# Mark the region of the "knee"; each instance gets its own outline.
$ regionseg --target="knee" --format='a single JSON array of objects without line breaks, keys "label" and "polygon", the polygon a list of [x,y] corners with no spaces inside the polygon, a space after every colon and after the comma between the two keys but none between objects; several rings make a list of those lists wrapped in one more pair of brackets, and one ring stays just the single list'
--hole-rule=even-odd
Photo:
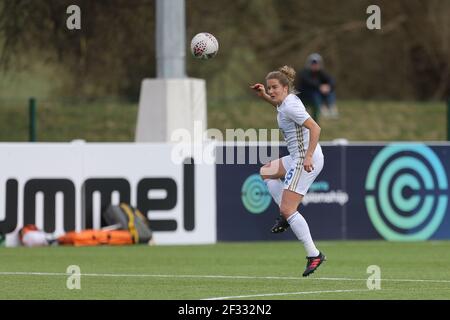
[{"label": "knee", "polygon": [[263,165],[265,166],[261,167],[259,173],[261,177],[263,180],[270,179],[270,177],[267,173],[268,165]]},{"label": "knee", "polygon": [[283,202],[280,206],[280,214],[287,220],[292,214],[296,212],[296,209],[289,205],[283,204]]}]

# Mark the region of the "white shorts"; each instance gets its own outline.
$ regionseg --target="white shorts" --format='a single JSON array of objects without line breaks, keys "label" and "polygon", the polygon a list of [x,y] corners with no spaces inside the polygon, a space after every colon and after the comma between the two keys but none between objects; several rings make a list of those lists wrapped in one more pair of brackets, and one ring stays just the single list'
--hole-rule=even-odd
[{"label": "white shorts", "polygon": [[307,192],[310,187],[323,168],[324,162],[324,157],[320,147],[316,149],[313,155],[313,168],[314,168],[311,172],[307,172],[303,167],[303,163],[300,158],[293,158],[289,155],[282,158],[282,162],[286,172],[284,183],[284,189],[290,190],[304,196]]}]

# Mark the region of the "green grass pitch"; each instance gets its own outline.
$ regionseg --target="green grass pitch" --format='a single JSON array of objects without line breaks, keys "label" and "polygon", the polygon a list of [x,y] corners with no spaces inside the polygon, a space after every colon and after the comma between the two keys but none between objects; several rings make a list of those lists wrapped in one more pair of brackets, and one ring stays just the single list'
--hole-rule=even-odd
[{"label": "green grass pitch", "polygon": [[[296,242],[219,243],[215,245],[187,246],[160,246],[94,247],[0,248],[0,299],[148,299],[153,300],[168,299],[172,300],[209,299],[243,299],[247,300],[304,299],[450,299],[450,241],[412,242],[408,243],[377,241],[321,241],[316,244],[327,255],[327,259],[312,276],[305,278],[301,277],[306,261],[303,247]],[[67,285],[69,277],[66,272],[69,265],[78,265],[81,271],[80,289],[68,290]],[[372,275],[366,271],[370,265],[379,266],[381,274],[380,290],[368,290],[367,278]]]}]

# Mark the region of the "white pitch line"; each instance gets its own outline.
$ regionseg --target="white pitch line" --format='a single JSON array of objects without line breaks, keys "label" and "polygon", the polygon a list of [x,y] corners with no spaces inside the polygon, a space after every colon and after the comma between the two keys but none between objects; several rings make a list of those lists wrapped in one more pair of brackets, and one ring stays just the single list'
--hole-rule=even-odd
[{"label": "white pitch line", "polygon": [[[216,279],[243,279],[266,280],[295,280],[310,281],[314,280],[325,281],[367,281],[367,278],[348,278],[312,277],[308,278],[300,277],[290,277],[268,276],[255,276],[233,275],[181,275],[159,274],[110,274],[88,273],[81,273],[80,276],[95,277],[138,277],[145,278],[143,277],[160,278],[193,278]],[[16,276],[70,276],[74,274],[70,273],[59,273],[37,272],[0,272],[0,276],[5,276],[9,275]],[[382,278],[381,282],[419,282],[442,283],[450,283],[450,280],[426,279],[394,279]]]},{"label": "white pitch line", "polygon": [[[450,283],[450,280],[446,280],[428,279],[389,279],[381,278],[380,280],[381,282],[385,281],[396,282],[422,282],[441,283]],[[365,278],[358,279],[356,278],[331,278],[322,277],[318,278],[313,278],[317,280],[336,281],[366,281],[369,279]]]},{"label": "white pitch line", "polygon": [[230,299],[247,298],[262,297],[277,296],[298,295],[316,294],[331,293],[340,293],[353,292],[370,291],[367,289],[363,290],[335,290],[313,291],[294,292],[282,293],[272,293],[264,294],[244,295],[236,296],[218,297],[202,299],[200,300],[223,300]]}]

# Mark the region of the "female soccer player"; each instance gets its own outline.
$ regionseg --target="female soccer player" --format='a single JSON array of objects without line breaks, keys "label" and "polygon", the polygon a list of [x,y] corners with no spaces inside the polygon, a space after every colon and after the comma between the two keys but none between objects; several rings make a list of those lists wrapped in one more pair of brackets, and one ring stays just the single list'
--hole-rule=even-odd
[{"label": "female soccer player", "polygon": [[[307,222],[297,209],[311,185],[323,168],[324,159],[320,144],[318,143],[321,129],[317,123],[308,114],[302,102],[296,95],[292,93],[295,76],[295,72],[291,67],[285,66],[276,71],[270,72],[266,77],[267,91],[263,84],[257,83],[250,87],[256,91],[257,95],[274,106],[278,112],[277,119],[279,127],[287,144],[289,155],[271,162],[262,167],[260,173],[266,184],[275,202],[279,205],[281,215],[272,229],[274,233],[282,232],[290,226],[295,235],[304,245],[307,255],[307,263],[303,276],[307,276],[315,271],[325,259],[324,255],[317,249],[312,239]],[[279,179],[284,177],[284,183]]]}]

